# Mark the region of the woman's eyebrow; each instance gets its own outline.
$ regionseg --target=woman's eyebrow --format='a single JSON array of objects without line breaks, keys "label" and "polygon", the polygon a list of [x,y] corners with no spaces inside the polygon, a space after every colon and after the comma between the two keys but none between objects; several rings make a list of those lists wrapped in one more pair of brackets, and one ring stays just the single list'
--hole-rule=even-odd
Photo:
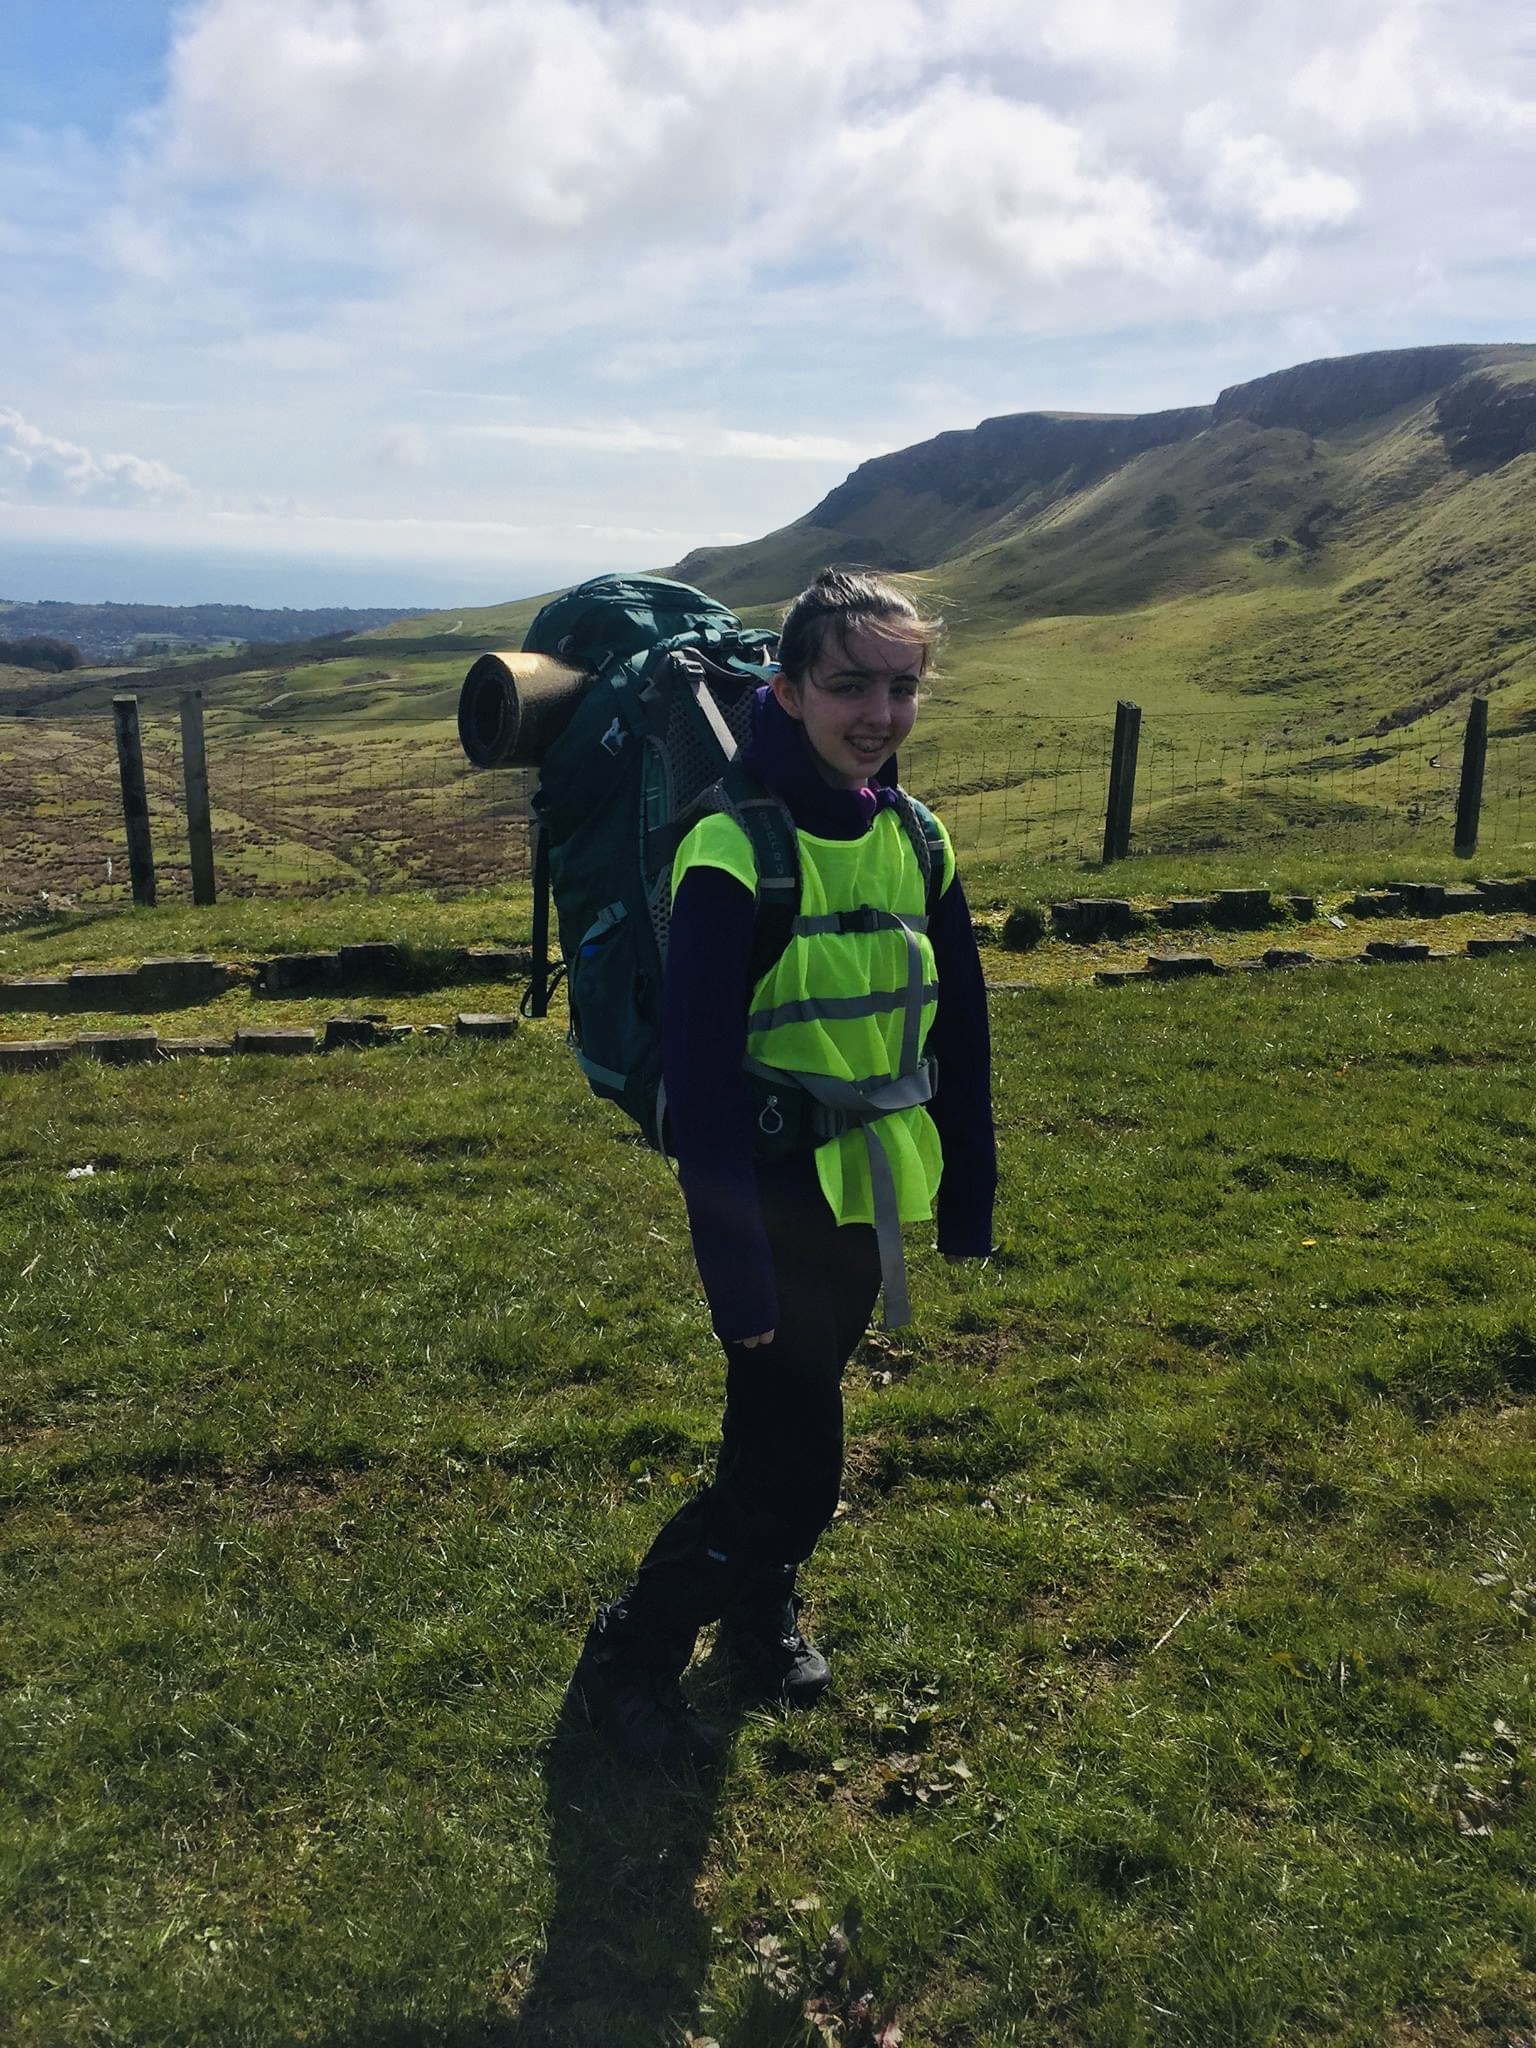
[{"label": "woman's eyebrow", "polygon": [[877,669],[868,669],[853,667],[833,670],[828,677],[828,681],[856,680],[860,681],[877,680],[884,675],[895,681],[920,679],[921,670],[914,666],[905,668]]}]

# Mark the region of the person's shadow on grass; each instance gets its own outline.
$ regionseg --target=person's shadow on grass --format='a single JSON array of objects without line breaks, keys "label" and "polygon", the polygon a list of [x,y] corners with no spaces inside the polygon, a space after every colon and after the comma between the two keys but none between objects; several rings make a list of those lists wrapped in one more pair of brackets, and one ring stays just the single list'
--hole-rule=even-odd
[{"label": "person's shadow on grass", "polygon": [[553,1898],[542,1951],[515,2015],[495,2031],[503,2048],[611,2048],[678,2037],[694,2018],[711,1951],[711,1911],[698,1895],[698,1879],[710,1846],[724,1775],[730,1768],[729,1742],[747,1709],[712,1657],[693,1674],[698,1703],[727,1738],[726,1757],[707,1772],[649,1773],[616,1760],[567,1704],[545,1752],[543,1766]]}]

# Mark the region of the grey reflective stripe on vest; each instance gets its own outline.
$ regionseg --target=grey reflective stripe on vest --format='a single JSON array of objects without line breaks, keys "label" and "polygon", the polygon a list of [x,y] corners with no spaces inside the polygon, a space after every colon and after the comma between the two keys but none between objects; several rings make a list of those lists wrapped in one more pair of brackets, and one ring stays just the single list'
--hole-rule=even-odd
[{"label": "grey reflective stripe on vest", "polygon": [[911,988],[850,997],[805,998],[751,1013],[748,1019],[748,1032],[768,1031],[784,1025],[822,1021],[847,1021],[908,1008],[907,1026],[904,1035],[902,1067],[909,1065],[906,1040],[920,1031],[922,1010],[927,1002],[937,1000],[937,985],[918,981],[916,1008],[917,1025],[911,1025]]}]

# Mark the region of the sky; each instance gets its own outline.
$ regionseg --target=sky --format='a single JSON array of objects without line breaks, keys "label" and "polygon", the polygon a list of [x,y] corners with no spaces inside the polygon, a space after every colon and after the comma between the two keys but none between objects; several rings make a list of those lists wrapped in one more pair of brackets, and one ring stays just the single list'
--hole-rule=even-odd
[{"label": "sky", "polygon": [[1536,8],[1522,0],[835,0],[0,0],[0,598],[472,606],[548,589],[603,568],[661,566],[699,545],[754,537],[802,514],[864,458],[1002,413],[1041,409],[1132,412],[1211,401],[1223,386],[1315,357],[1426,343],[1536,340]]}]

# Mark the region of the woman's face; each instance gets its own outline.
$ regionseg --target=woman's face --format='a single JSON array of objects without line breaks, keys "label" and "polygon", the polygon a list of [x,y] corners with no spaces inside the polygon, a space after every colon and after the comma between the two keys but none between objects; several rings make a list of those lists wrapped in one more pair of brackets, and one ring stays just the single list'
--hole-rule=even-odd
[{"label": "woman's face", "polygon": [[774,677],[774,692],[785,711],[802,724],[821,775],[835,787],[858,788],[869,784],[884,761],[903,744],[914,724],[927,648],[919,635],[903,633],[899,619],[886,623],[863,621],[848,632],[845,642],[829,631],[823,647],[798,685],[781,672]]}]

